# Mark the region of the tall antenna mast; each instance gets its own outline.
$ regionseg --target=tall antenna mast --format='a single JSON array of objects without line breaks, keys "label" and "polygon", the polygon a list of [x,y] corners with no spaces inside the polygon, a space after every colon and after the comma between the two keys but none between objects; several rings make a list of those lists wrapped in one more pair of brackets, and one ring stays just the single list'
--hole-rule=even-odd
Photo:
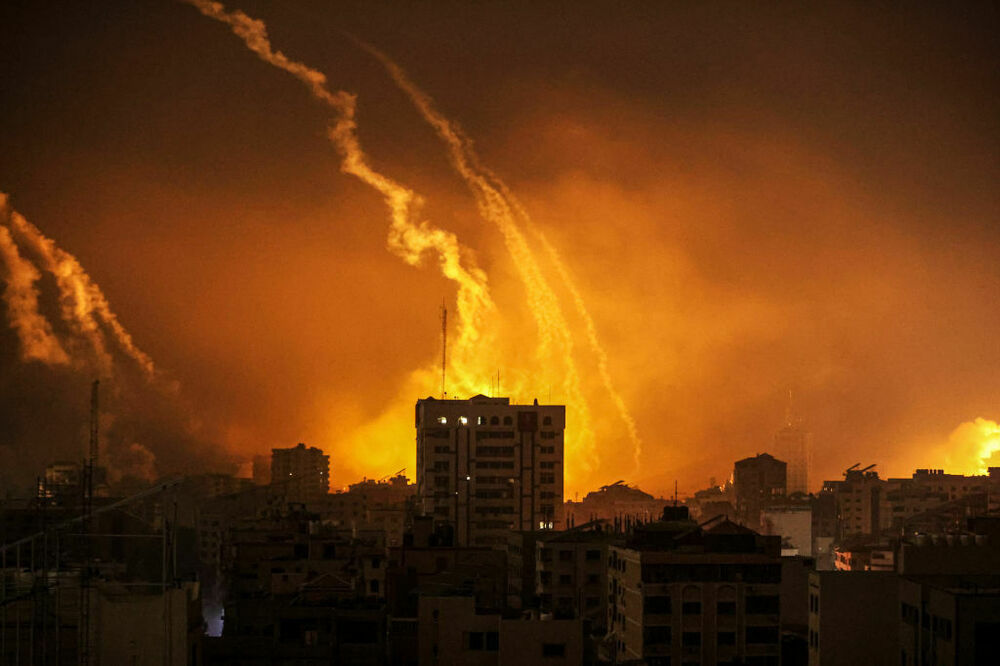
[{"label": "tall antenna mast", "polygon": [[447,356],[447,311],[444,300],[442,301],[441,310],[442,340],[441,373],[441,399],[446,399],[446,378]]},{"label": "tall antenna mast", "polygon": [[99,449],[99,380],[94,380],[92,384],[91,399],[90,424],[90,430],[89,453],[88,464],[92,472],[98,461]]}]

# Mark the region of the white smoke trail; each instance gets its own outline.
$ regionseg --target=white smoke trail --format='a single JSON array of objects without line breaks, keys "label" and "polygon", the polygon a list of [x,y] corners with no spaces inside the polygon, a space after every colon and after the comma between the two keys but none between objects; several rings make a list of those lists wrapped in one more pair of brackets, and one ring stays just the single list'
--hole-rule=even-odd
[{"label": "white smoke trail", "polygon": [[621,419],[625,424],[633,449],[633,464],[636,472],[640,470],[643,447],[636,423],[622,396],[616,389],[610,372],[608,355],[600,341],[595,323],[575,282],[560,254],[541,229],[533,224],[526,210],[503,182],[491,174],[494,181],[504,194],[526,226],[534,232],[574,303],[578,315],[584,323],[590,349],[597,359],[598,372],[604,387]]},{"label": "white smoke trail", "polygon": [[[4,278],[7,283],[3,295],[10,324],[16,331],[21,344],[21,356],[23,360],[34,360],[50,365],[66,365],[71,360],[53,331],[51,324],[38,310],[38,290],[35,285],[42,275],[29,260],[22,257],[8,227],[0,225],[0,258],[6,267]],[[8,208],[8,196],[0,192],[0,215],[8,221],[13,212]]]},{"label": "white smoke trail", "polygon": [[455,355],[470,354],[473,343],[482,342],[484,316],[495,307],[489,293],[486,274],[475,265],[468,250],[460,245],[455,235],[418,219],[423,202],[416,193],[375,170],[369,165],[356,134],[356,97],[344,91],[330,91],[324,74],[290,58],[272,48],[264,23],[236,10],[229,13],[222,4],[208,0],[183,0],[198,9],[203,15],[227,24],[261,60],[291,74],[306,85],[313,96],[338,113],[329,132],[329,137],[341,154],[343,171],[356,177],[380,192],[390,212],[391,222],[388,242],[389,248],[411,265],[418,265],[426,252],[436,251],[441,273],[458,285],[456,300],[459,319]]},{"label": "white smoke trail", "polygon": [[447,146],[453,166],[472,189],[483,217],[498,225],[529,294],[529,302],[538,322],[543,344],[540,355],[547,351],[544,346],[554,338],[558,339],[568,360],[567,391],[570,396],[582,401],[576,370],[571,357],[573,342],[557,298],[545,279],[515,220],[519,218],[524,225],[535,232],[561,280],[573,299],[576,310],[584,322],[589,346],[597,358],[600,378],[627,429],[633,448],[634,465],[638,470],[642,447],[635,423],[623,399],[614,386],[610,373],[607,354],[597,337],[596,326],[574,281],[558,253],[541,231],[534,226],[529,215],[503,181],[482,164],[470,141],[460,128],[435,109],[432,99],[411,80],[401,68],[385,54],[368,44],[355,40],[382,63],[395,83],[409,98],[425,121],[432,126]]},{"label": "white smoke trail", "polygon": [[11,226],[15,233],[30,245],[39,258],[42,268],[54,276],[60,294],[59,299],[62,317],[75,333],[86,339],[90,344],[97,358],[100,372],[106,375],[111,373],[112,361],[101,326],[106,326],[111,330],[113,341],[141,368],[148,378],[153,378],[155,371],[152,359],[136,346],[130,334],[121,324],[100,288],[90,277],[76,258],[60,248],[34,225],[16,212],[11,212]]}]

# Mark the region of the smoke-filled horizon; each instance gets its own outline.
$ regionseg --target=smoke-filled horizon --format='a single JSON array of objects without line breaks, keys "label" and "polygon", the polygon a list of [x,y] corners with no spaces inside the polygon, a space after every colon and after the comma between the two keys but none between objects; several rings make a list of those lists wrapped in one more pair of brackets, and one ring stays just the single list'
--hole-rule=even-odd
[{"label": "smoke-filled horizon", "polygon": [[[0,130],[0,184],[15,208],[99,287],[101,328],[67,318],[55,267],[63,259],[0,229],[5,275],[4,392],[5,455],[18,459],[41,437],[46,454],[78,448],[83,399],[45,390],[90,381],[72,363],[83,340],[96,364],[129,363],[131,387],[154,387],[162,371],[180,386],[152,434],[115,435],[118,451],[147,449],[159,467],[218,467],[303,440],[332,454],[334,486],[413,466],[412,402],[440,391],[438,306],[444,296],[457,324],[449,332],[449,394],[488,392],[499,369],[502,395],[568,404],[568,496],[623,477],[657,493],[691,491],[730,474],[732,460],[769,449],[789,391],[815,442],[811,486],[860,460],[894,476],[922,466],[977,472],[998,443],[997,307],[996,85],[989,27],[996,25],[996,8],[967,8],[966,13],[842,7],[804,9],[638,8],[629,15],[604,4],[475,7],[192,2],[206,15],[227,22],[239,38],[180,3],[157,3],[143,10],[99,5],[51,10],[45,3],[4,9],[4,55],[11,75]],[[129,390],[125,423],[160,404],[160,388]]]}]

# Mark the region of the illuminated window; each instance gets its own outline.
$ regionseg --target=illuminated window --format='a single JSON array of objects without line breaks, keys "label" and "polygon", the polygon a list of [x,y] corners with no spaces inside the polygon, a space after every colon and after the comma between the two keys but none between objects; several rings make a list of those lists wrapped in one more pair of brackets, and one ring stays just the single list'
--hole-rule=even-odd
[{"label": "illuminated window", "polygon": [[463,425],[467,425],[468,421],[467,417],[463,416],[459,416],[459,423]]},{"label": "illuminated window", "polygon": [[436,420],[441,424],[445,424],[447,423],[447,419],[445,416],[441,416]]}]

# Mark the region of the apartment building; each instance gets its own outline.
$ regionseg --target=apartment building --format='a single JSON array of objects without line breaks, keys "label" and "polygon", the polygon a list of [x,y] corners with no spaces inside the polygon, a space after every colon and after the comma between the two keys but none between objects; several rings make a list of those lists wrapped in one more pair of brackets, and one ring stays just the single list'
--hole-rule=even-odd
[{"label": "apartment building", "polygon": [[689,519],[686,506],[664,508],[664,520],[636,527],[626,543],[609,547],[609,600],[608,615],[610,654],[604,655],[613,663],[644,663],[650,666],[673,664],[716,664],[739,663],[777,666],[780,662],[781,576],[780,537],[764,536],[724,519],[701,526]]},{"label": "apartment building", "polygon": [[467,400],[439,400],[432,398],[418,400],[416,406],[417,490],[418,512],[454,526],[455,545],[506,548],[509,530],[551,529],[562,521],[565,406],[555,405],[514,405],[506,398],[493,398],[479,395]]}]

